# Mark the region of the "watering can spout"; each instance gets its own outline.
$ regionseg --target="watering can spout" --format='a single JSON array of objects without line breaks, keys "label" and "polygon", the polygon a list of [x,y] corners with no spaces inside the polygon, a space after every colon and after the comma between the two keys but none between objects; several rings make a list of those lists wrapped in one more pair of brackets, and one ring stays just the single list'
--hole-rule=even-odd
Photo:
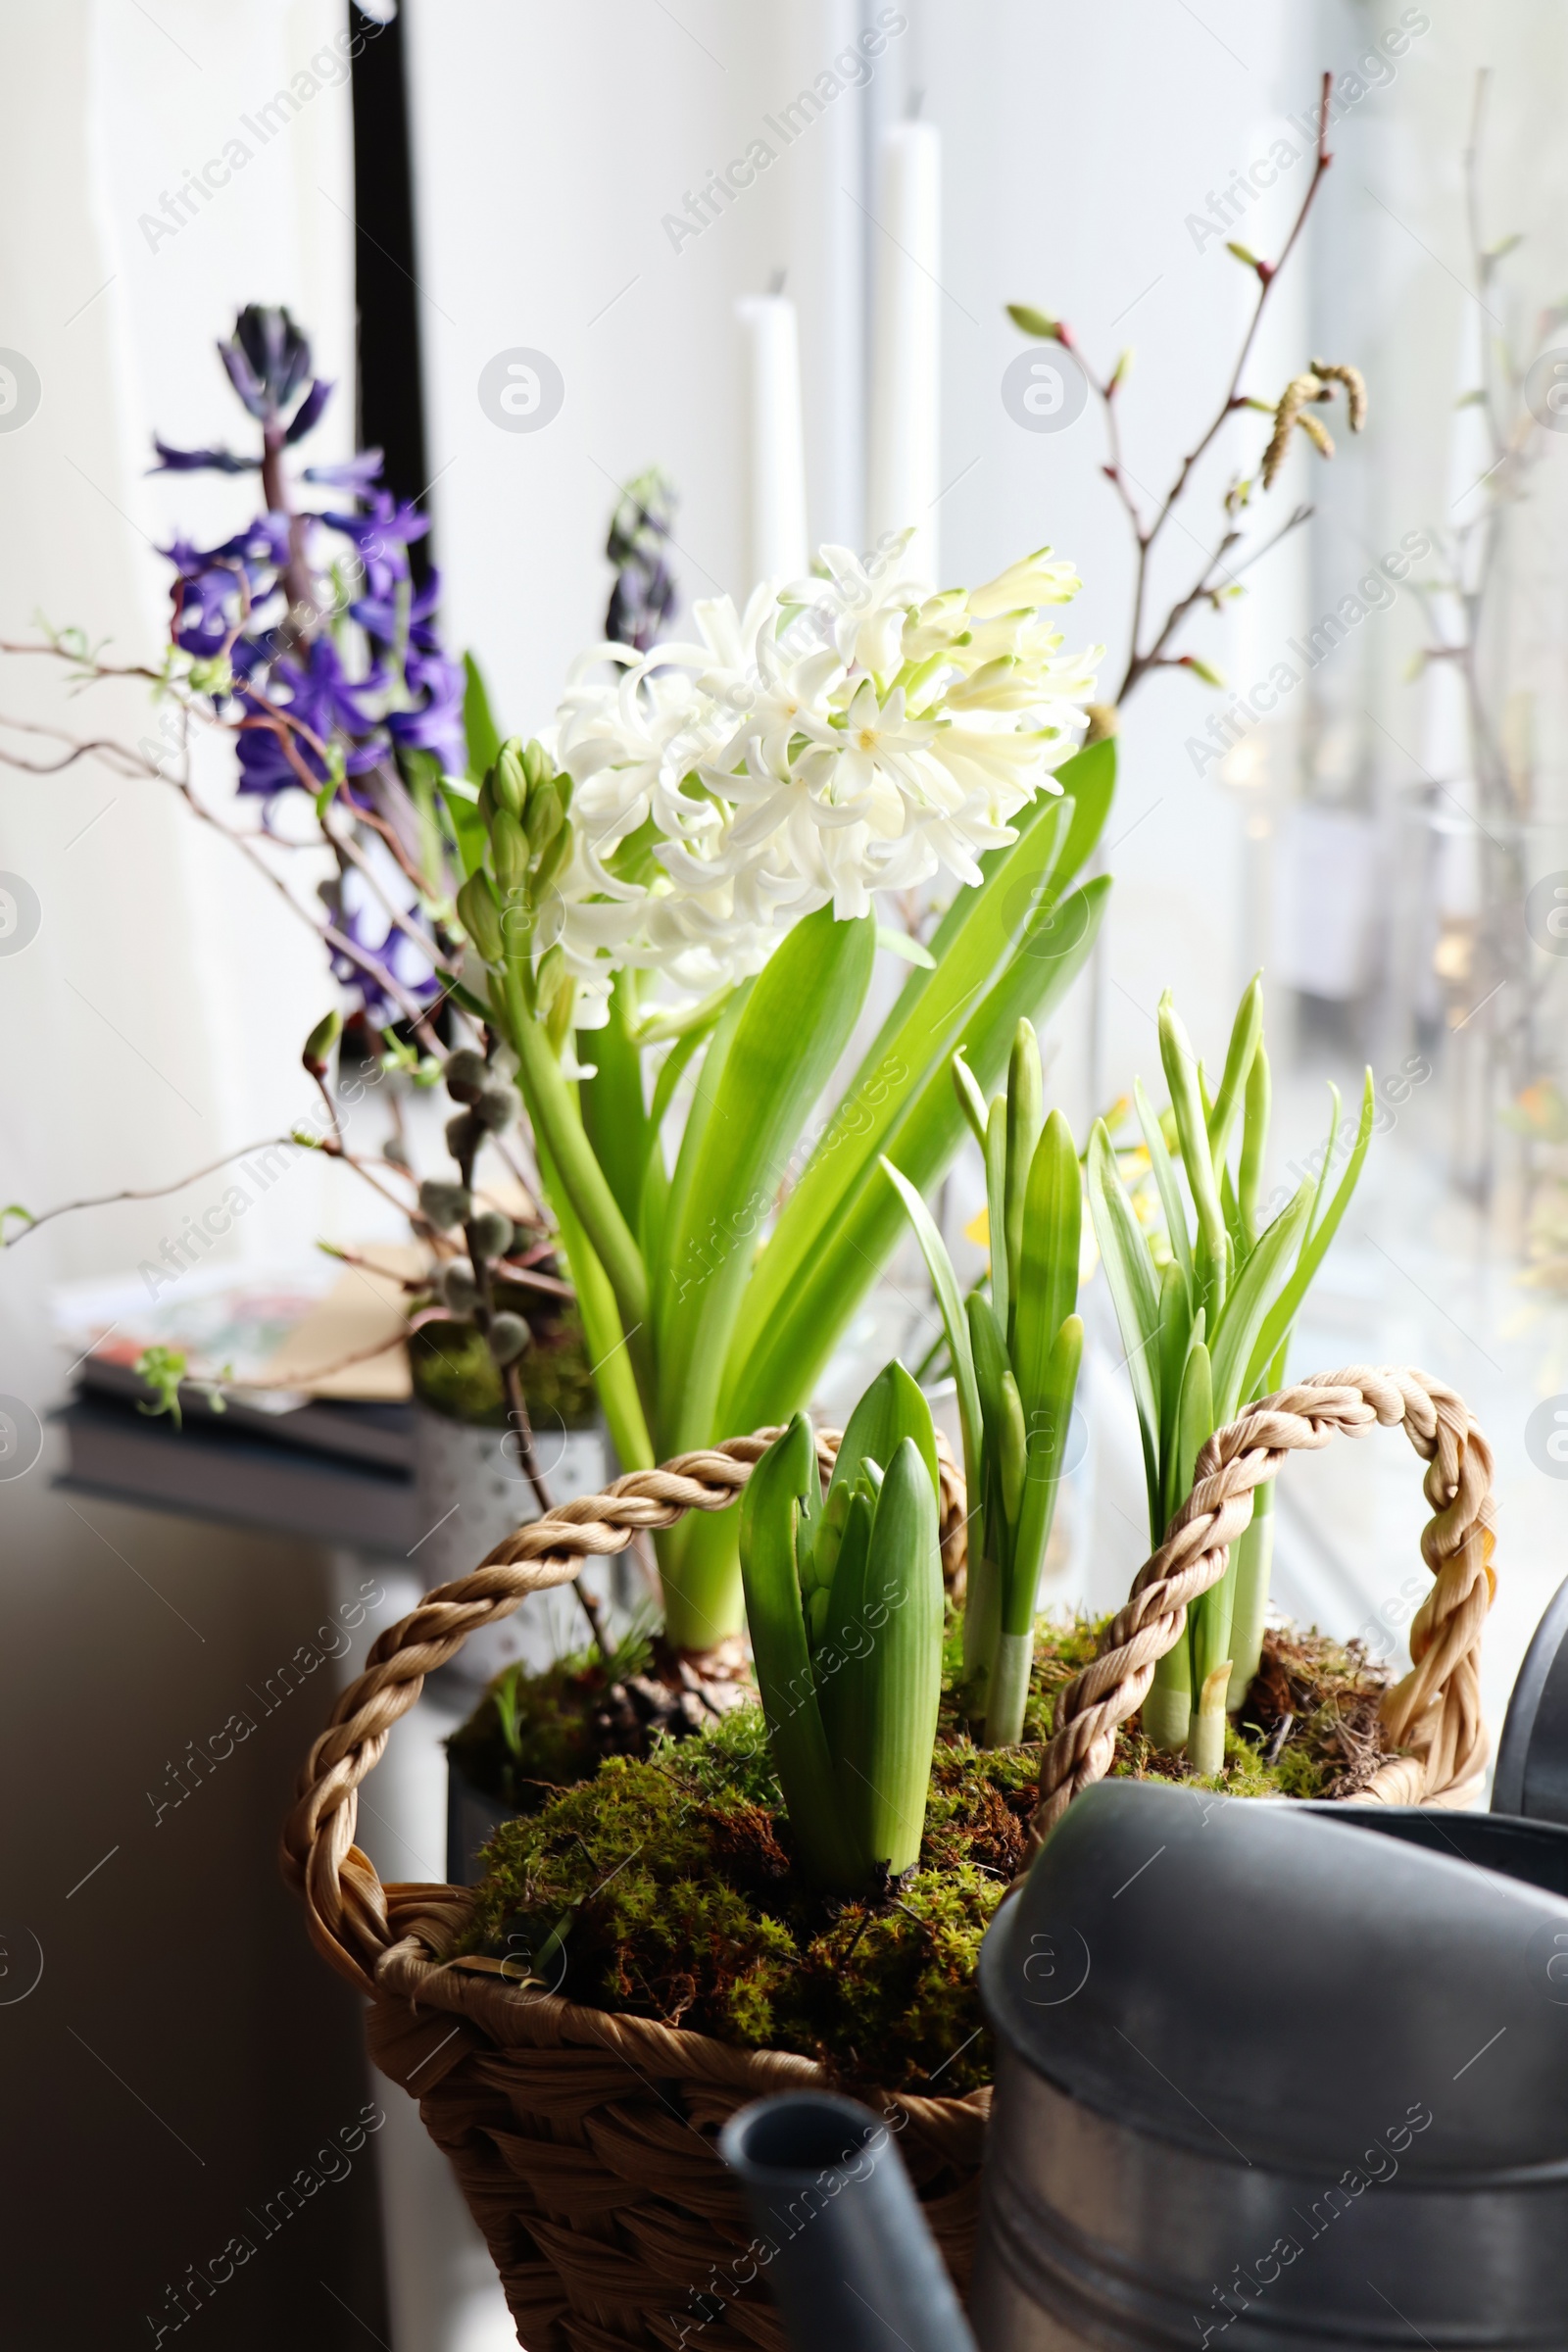
[{"label": "watering can spout", "polygon": [[720,2153],[744,2184],[756,2236],[750,2252],[772,2283],[793,2352],[974,2352],[974,2341],[888,2126],[865,2106],[839,2095],[808,2092],[779,2094],[752,2104],[730,2119],[719,2139]]}]

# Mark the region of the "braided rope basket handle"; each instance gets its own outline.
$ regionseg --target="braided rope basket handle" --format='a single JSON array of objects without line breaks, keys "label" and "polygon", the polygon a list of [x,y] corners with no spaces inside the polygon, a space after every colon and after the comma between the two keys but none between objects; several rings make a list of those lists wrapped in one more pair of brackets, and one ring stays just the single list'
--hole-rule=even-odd
[{"label": "braided rope basket handle", "polygon": [[[590,1559],[619,1552],[641,1532],[670,1527],[692,1510],[718,1511],[733,1503],[767,1446],[781,1432],[775,1428],[681,1456],[656,1469],[627,1473],[599,1494],[570,1499],[502,1540],[473,1573],[437,1589],[373,1643],[362,1674],[342,1691],[298,1779],[295,1803],[282,1829],[281,1860],[285,1880],[303,1896],[312,1939],[327,1962],[365,1993],[373,1991],[373,1966],[399,1937],[389,1918],[387,1894],[368,1857],[355,1843],[358,1788],[380,1759],[393,1725],[416,1703],[426,1676],[451,1661],[470,1635],[512,1614],[528,1595],[571,1582]],[[953,1573],[960,1560],[966,1510],[963,1483],[941,1432],[937,1433],[944,1565]],[[818,1467],[831,1471],[841,1432],[817,1431]]]},{"label": "braided rope basket handle", "polygon": [[1314,1377],[1260,1401],[1207,1441],[1198,1456],[1192,1493],[1171,1522],[1164,1542],[1139,1572],[1126,1605],[1102,1633],[1098,1656],[1060,1691],[1020,1876],[1074,1797],[1106,1774],[1112,1761],[1116,1727],[1143,1705],[1158,1662],[1183,1638],[1189,1606],[1224,1576],[1231,1545],[1250,1522],[1253,1491],[1276,1475],[1290,1451],[1321,1449],[1337,1434],[1359,1437],[1375,1426],[1400,1427],[1429,1466],[1422,1485],[1434,1514],[1423,1532],[1420,1548],[1436,1580],[1410,1626],[1411,1673],[1386,1693],[1381,1710],[1386,1735],[1403,1753],[1381,1764],[1361,1795],[1364,1800],[1409,1804],[1452,1799],[1485,1768],[1488,1744],[1480,1707],[1479,1653],[1483,1627],[1495,1590],[1493,1452],[1462,1399],[1447,1385],[1416,1370],[1354,1367]]}]

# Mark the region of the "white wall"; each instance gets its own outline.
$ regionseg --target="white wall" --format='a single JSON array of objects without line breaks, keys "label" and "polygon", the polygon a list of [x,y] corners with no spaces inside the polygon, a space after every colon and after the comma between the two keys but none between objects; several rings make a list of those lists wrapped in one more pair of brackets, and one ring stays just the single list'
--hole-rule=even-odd
[{"label": "white wall", "polygon": [[[151,2340],[146,2321],[189,2263],[204,2262],[367,2096],[356,2007],[310,1952],[272,1859],[277,1824],[327,1694],[280,1710],[183,1809],[159,1820],[149,1802],[191,1739],[205,1740],[318,1624],[330,1598],[322,1559],[310,1547],[236,1537],[49,1491],[59,1444],[51,1431],[39,1465],[0,1487],[0,1766],[8,1983],[38,1940],[44,1977],[27,2000],[0,2005],[0,2094],[18,2150],[1,2330],[10,2342]],[[153,550],[177,521],[218,537],[249,514],[253,485],[145,479],[154,425],[175,442],[233,436],[243,424],[211,346],[248,297],[289,302],[332,373],[352,376],[351,149],[347,88],[325,89],[180,232],[150,246],[137,221],[343,26],[341,2],[66,0],[44,9],[0,5],[0,123],[11,194],[0,235],[0,342],[26,355],[42,382],[37,415],[0,441],[0,636],[29,635],[34,611],[81,627],[117,661],[155,660],[163,643],[168,571]],[[84,763],[47,781],[0,771],[0,867],[25,876],[42,904],[39,935],[0,963],[5,1088],[0,1199],[39,1208],[80,1193],[161,1182],[299,1113],[298,1039],[327,999],[318,953],[221,843],[202,841],[168,790]],[[381,2326],[372,2178],[366,2163],[289,2241],[269,2248],[207,2325],[235,2347],[339,2342],[346,2323],[318,2279]],[[214,1194],[60,1221],[0,1258],[0,1389],[45,1413],[65,1371],[46,1338],[50,1280],[122,1268]],[[0,666],[0,711],[88,733],[146,730],[144,690],[102,689],[73,703],[43,662]],[[310,1235],[332,1213],[306,1168],[276,1188],[262,1251]],[[88,2176],[113,2184],[81,2236],[79,2183]]]},{"label": "white wall", "polygon": [[[867,261],[883,244],[869,165],[879,122],[900,117],[914,93],[945,137],[943,575],[978,580],[1044,538],[1075,557],[1087,585],[1064,626],[1124,656],[1131,550],[1101,464],[1096,413],[1056,437],[1026,434],[1003,411],[999,377],[1023,345],[1003,308],[1020,298],[1061,311],[1103,366],[1129,340],[1141,357],[1124,400],[1128,465],[1147,507],[1217,402],[1246,310],[1248,277],[1213,242],[1197,251],[1183,214],[1313,94],[1305,34],[1294,12],[1219,6],[1210,36],[1153,0],[1122,10],[1114,108],[1106,105],[1102,22],[1065,8],[1002,4],[979,15],[911,2],[867,89],[846,92],[702,235],[673,249],[661,220],[845,46],[857,12],[820,0],[763,19],[737,0],[702,0],[673,17],[594,0],[567,13],[510,0],[475,0],[455,41],[445,9],[413,0],[421,257],[438,533],[453,637],[479,650],[511,725],[548,716],[567,660],[598,631],[609,584],[600,547],[615,481],[654,459],[669,466],[684,494],[674,561],[687,598],[741,587],[745,510],[735,299],[782,266],[801,304],[813,534],[858,540],[862,342]],[[1102,1066],[1117,1073],[1150,1052],[1149,1009],[1171,980],[1205,1036],[1225,1024],[1245,974],[1237,909],[1241,819],[1230,794],[1192,773],[1180,737],[1208,714],[1210,695],[1185,676],[1145,688],[1131,713],[1121,799],[1110,841],[1144,818],[1110,861],[1119,883],[1110,929]],[[476,378],[493,352],[541,347],[562,367],[567,395],[555,423],[534,434],[503,433],[480,413]],[[1305,272],[1283,288],[1255,379],[1273,393],[1304,359]],[[1266,650],[1294,627],[1303,549],[1260,573],[1249,628]],[[1169,601],[1200,551],[1174,524],[1155,592]],[[1213,528],[1228,458],[1202,475],[1190,530]],[[1228,631],[1213,626],[1198,642],[1230,666]],[[1072,1110],[1088,1107],[1080,1065]],[[1259,419],[1236,443],[1260,447]]]}]

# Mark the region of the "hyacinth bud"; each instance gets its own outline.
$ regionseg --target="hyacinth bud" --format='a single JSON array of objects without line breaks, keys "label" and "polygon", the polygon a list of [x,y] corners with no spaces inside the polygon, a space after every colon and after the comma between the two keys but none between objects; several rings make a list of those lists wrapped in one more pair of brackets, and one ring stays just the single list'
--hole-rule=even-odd
[{"label": "hyacinth bud", "polygon": [[553,783],[547,780],[531,791],[527,813],[527,827],[530,840],[536,852],[543,852],[554,839],[564,822],[564,812]]},{"label": "hyacinth bud", "polygon": [[528,837],[517,819],[503,809],[497,815],[490,834],[492,855],[497,880],[502,890],[508,892],[519,889],[525,881],[530,860]]},{"label": "hyacinth bud", "polygon": [[477,1097],[473,1108],[473,1115],[485,1130],[499,1134],[509,1128],[516,1115],[517,1100],[515,1090],[503,1080],[485,1085]]},{"label": "hyacinth bud", "polygon": [[463,1110],[447,1121],[444,1131],[447,1147],[452,1156],[462,1164],[471,1160],[483,1139],[484,1130],[472,1110]]},{"label": "hyacinth bud", "polygon": [[490,1076],[489,1067],[482,1054],[472,1049],[460,1049],[448,1057],[443,1067],[443,1076],[449,1095],[460,1103],[470,1104],[477,1101]]},{"label": "hyacinth bud", "polygon": [[419,1205],[425,1217],[439,1230],[445,1231],[465,1222],[472,1212],[471,1197],[464,1186],[447,1181],[428,1178],[420,1183],[418,1196]]},{"label": "hyacinth bud", "polygon": [[487,1209],[474,1217],[468,1226],[468,1236],[472,1250],[487,1261],[504,1257],[514,1245],[514,1229],[512,1219],[503,1212]]},{"label": "hyacinth bud", "polygon": [[570,858],[573,840],[572,826],[563,818],[558,829],[542,853],[536,871],[535,889],[538,896],[549,889]]},{"label": "hyacinth bud", "polygon": [[547,1019],[556,997],[560,990],[568,980],[564,954],[559,944],[550,948],[540,959],[535,978],[535,995],[537,1008],[541,1016]]},{"label": "hyacinth bud", "polygon": [[477,1285],[471,1265],[463,1259],[447,1264],[441,1278],[441,1292],[446,1304],[455,1314],[466,1315],[471,1312],[477,1300]]},{"label": "hyacinth bud", "polygon": [[531,739],[522,752],[522,764],[528,790],[531,794],[550,774],[551,764],[537,739]]},{"label": "hyacinth bud", "polygon": [[520,744],[514,737],[502,746],[489,777],[498,812],[504,811],[520,821],[527,789]]},{"label": "hyacinth bud", "polygon": [[328,1058],[341,1033],[342,1022],[340,1012],[334,1007],[310,1032],[302,1053],[302,1065],[312,1077],[324,1077],[328,1064]]},{"label": "hyacinth bud", "polygon": [[489,1349],[495,1362],[503,1367],[516,1360],[529,1346],[531,1337],[527,1323],[520,1315],[504,1311],[493,1317],[488,1337]]},{"label": "hyacinth bud", "polygon": [[488,963],[499,963],[503,958],[504,947],[499,904],[489,877],[480,869],[473,873],[458,894],[457,906],[461,921],[481,957]]}]

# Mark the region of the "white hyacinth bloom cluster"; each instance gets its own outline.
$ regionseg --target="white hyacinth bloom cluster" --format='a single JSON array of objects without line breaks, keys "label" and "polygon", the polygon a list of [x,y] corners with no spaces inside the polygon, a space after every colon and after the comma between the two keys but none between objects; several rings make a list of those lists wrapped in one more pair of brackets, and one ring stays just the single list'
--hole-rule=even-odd
[{"label": "white hyacinth bloom cluster", "polygon": [[946,873],[956,885],[979,882],[978,856],[1017,838],[1010,819],[1041,791],[1059,791],[1051,771],[1081,743],[1102,648],[1069,654],[1041,609],[1069,602],[1081,584],[1072,566],[1043,548],[981,588],[934,593],[904,575],[905,533],[867,564],[841,547],[821,550],[827,577],[759,587],[741,613],[727,597],[696,604],[697,642],[663,644],[643,655],[613,643],[592,647],[575,664],[546,747],[573,780],[574,857],[562,878],[564,957],[578,983],[578,1025],[594,1026],[617,964],[656,968],[677,991],[701,993],[759,969],[792,923],[829,903],[841,920],[865,914],[879,890],[905,890]]}]

